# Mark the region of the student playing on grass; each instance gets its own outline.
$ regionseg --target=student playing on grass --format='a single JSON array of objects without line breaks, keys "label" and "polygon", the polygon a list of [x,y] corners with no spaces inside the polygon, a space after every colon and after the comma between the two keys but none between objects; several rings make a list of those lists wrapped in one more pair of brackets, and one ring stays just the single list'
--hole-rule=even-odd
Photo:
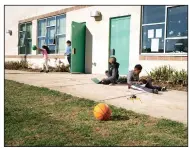
[{"label": "student playing on grass", "polygon": [[48,55],[50,52],[49,48],[47,47],[49,46],[43,45],[42,48],[43,49],[37,48],[37,50],[41,51],[41,52],[43,56],[43,58],[44,62],[43,60],[42,70],[39,72],[44,72],[44,66],[46,69],[46,73],[50,72],[49,71],[48,66]]},{"label": "student playing on grass", "polygon": [[166,91],[166,87],[154,86],[152,84],[152,80],[150,79],[146,80],[142,79],[144,80],[139,80],[139,74],[140,74],[142,70],[142,66],[139,64],[135,66],[134,69],[134,70],[129,71],[128,75],[127,76],[127,83],[129,88],[137,88],[137,90],[142,90],[146,88],[147,88],[153,93],[158,94],[158,91]]},{"label": "student playing on grass", "polygon": [[107,78],[102,79],[100,82],[100,84],[105,84],[109,85],[107,84],[112,85],[117,84],[117,81],[119,77],[119,66],[120,64],[116,62],[116,58],[115,57],[111,57],[109,60],[109,62],[110,66],[109,71],[105,71],[105,73],[107,77]]}]

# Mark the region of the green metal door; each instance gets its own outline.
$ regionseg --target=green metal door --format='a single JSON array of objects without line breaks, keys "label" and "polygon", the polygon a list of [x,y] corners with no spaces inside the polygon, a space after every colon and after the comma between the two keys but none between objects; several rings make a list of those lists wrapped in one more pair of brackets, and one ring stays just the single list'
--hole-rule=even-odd
[{"label": "green metal door", "polygon": [[125,16],[127,17],[112,18],[110,21],[110,57],[114,56],[115,57],[116,57],[118,63],[120,63],[119,72],[120,75],[125,75],[128,73],[129,63],[129,52],[130,34],[130,16]]},{"label": "green metal door", "polygon": [[72,46],[71,63],[71,73],[84,73],[85,71],[85,43],[86,29],[86,25],[87,24],[83,23],[72,22]]}]

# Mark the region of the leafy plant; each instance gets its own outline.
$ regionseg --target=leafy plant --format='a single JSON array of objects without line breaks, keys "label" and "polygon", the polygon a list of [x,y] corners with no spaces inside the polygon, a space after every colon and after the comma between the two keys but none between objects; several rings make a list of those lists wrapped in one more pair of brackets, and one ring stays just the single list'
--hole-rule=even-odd
[{"label": "leafy plant", "polygon": [[69,65],[65,65],[60,59],[55,58],[55,65],[57,66],[53,67],[50,67],[50,69],[54,72],[69,72]]},{"label": "leafy plant", "polygon": [[19,61],[11,61],[5,62],[5,66],[4,64],[5,68],[6,69],[13,70],[26,69],[28,68],[28,62],[26,60],[23,60]]},{"label": "leafy plant", "polygon": [[175,71],[171,76],[169,79],[169,82],[172,82],[174,84],[187,85],[187,78],[188,76],[187,71],[183,70],[179,71]]},{"label": "leafy plant", "polygon": [[127,83],[127,77],[125,76],[120,76],[118,80],[118,83]]},{"label": "leafy plant", "polygon": [[187,78],[188,76],[187,71],[183,70],[180,71],[176,70],[173,68],[169,66],[164,65],[164,66],[157,67],[151,71],[148,75],[153,79],[157,81],[161,81],[168,82],[173,84],[177,84],[186,85],[187,83]]},{"label": "leafy plant", "polygon": [[166,65],[158,67],[157,66],[154,70],[153,68],[151,72],[150,70],[149,76],[153,79],[157,81],[168,81],[171,76],[175,71],[176,70],[171,67]]},{"label": "leafy plant", "polygon": [[[25,60],[20,60],[22,61],[11,61],[5,62],[5,69],[14,70],[22,70],[33,71],[35,72],[41,70],[38,68],[31,68],[32,66],[31,64],[27,64],[29,63]],[[59,60],[58,63],[57,65],[56,63],[56,67],[53,67],[49,66],[49,70],[53,72],[69,72],[69,65],[65,65],[64,63]]]}]

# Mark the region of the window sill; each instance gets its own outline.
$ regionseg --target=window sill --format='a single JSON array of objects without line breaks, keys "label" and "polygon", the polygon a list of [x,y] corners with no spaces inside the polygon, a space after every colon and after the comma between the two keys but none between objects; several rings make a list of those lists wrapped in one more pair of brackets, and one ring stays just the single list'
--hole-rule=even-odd
[{"label": "window sill", "polygon": [[139,55],[139,60],[150,60],[165,61],[187,61],[188,59],[187,55],[182,55],[178,56],[177,54],[176,56],[170,55],[172,56],[168,55],[164,56],[166,55],[159,55],[155,54],[157,55]]},{"label": "window sill", "polygon": [[186,57],[189,55],[186,53],[175,53],[177,54],[171,53],[141,53],[141,56],[158,56],[167,57],[165,56],[174,57]]}]

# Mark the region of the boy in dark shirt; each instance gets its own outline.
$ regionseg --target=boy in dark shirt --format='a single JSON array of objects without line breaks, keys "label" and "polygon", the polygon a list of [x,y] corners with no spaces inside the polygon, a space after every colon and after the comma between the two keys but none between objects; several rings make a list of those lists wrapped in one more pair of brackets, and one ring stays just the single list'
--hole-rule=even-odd
[{"label": "boy in dark shirt", "polygon": [[107,77],[107,78],[102,79],[100,82],[100,84],[107,84],[112,85],[117,84],[117,81],[119,77],[119,66],[120,64],[116,62],[116,58],[115,57],[111,57],[109,60],[110,67],[108,72],[107,70],[105,73]]},{"label": "boy in dark shirt", "polygon": [[137,64],[134,68],[134,70],[129,71],[128,75],[127,76],[127,80],[128,88],[131,88],[133,86],[140,88],[141,88],[141,85],[145,85],[146,88],[150,89],[153,93],[158,94],[158,91],[166,91],[166,87],[154,86],[153,87],[151,79],[145,80],[139,80],[139,74],[140,74],[142,70],[142,66],[139,64]]}]

